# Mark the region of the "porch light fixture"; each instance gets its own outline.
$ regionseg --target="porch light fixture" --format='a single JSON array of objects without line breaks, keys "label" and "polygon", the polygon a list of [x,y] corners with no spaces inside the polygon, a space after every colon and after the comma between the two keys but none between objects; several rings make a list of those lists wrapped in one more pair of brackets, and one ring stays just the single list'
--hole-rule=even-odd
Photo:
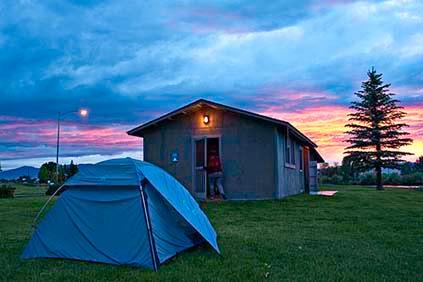
[{"label": "porch light fixture", "polygon": [[204,115],[203,118],[203,123],[207,125],[208,123],[209,125],[210,120],[208,115]]}]

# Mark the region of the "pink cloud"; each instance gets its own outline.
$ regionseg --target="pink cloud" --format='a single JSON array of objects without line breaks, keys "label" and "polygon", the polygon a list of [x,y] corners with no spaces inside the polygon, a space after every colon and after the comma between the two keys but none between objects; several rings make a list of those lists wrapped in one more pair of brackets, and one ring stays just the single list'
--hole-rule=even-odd
[{"label": "pink cloud", "polygon": [[[277,110],[273,107],[269,107],[261,113],[270,116],[290,122],[319,145],[318,149],[326,160],[332,162],[336,161],[339,162],[342,160],[344,148],[347,144],[343,142],[348,136],[344,133],[347,129],[343,126],[347,123],[347,115],[350,111],[347,106],[328,105],[324,106],[316,106],[308,107],[298,111],[281,110]],[[415,160],[417,156],[423,154],[423,104],[417,104],[415,105],[406,105],[404,110],[408,115],[403,119],[409,126],[406,130],[410,132],[410,136],[415,140],[413,144],[402,149],[416,154],[407,158],[409,160]]]},{"label": "pink cloud", "polygon": [[[95,126],[84,124],[68,122],[63,122],[61,129],[61,152],[64,154],[88,154],[91,152],[101,153],[102,152],[109,153],[136,150],[140,150],[142,146],[139,138],[135,138],[127,135],[126,130],[132,126],[116,125]],[[32,157],[35,155],[42,156],[46,154],[54,155],[54,150],[56,143],[57,125],[55,120],[24,120],[19,118],[7,117],[0,117],[0,145],[3,144],[8,147],[10,151],[0,153],[0,158],[12,158]]]},{"label": "pink cloud", "polygon": [[174,10],[170,20],[166,22],[166,26],[171,29],[176,29],[199,34],[207,34],[222,31],[226,33],[238,33],[249,32],[249,27],[241,24],[245,20],[242,15],[235,12],[225,10],[210,6],[208,7],[180,7]]}]

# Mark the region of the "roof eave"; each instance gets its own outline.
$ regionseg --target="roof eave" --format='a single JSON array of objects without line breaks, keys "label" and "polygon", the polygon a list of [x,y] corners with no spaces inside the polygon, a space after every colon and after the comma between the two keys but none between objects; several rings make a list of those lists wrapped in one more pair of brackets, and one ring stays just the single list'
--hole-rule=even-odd
[{"label": "roof eave", "polygon": [[279,125],[288,127],[291,130],[296,133],[297,137],[302,140],[316,148],[317,146],[316,144],[292,125],[288,122],[269,117],[255,113],[244,110],[221,104],[203,99],[199,99],[180,108],[170,112],[162,116],[145,123],[131,130],[127,131],[127,134],[132,136],[143,137],[144,130],[150,127],[155,125],[160,122],[170,118],[180,113],[182,113],[189,108],[203,103],[210,106],[219,107],[239,114],[248,116],[253,118],[257,118]]},{"label": "roof eave", "polygon": [[126,132],[127,134],[132,136],[143,137],[143,130],[160,122],[170,118],[171,117],[180,113],[182,113],[189,108],[195,105],[207,102],[209,102],[203,99],[199,99],[173,111],[172,111],[157,118],[147,122],[141,125]]}]

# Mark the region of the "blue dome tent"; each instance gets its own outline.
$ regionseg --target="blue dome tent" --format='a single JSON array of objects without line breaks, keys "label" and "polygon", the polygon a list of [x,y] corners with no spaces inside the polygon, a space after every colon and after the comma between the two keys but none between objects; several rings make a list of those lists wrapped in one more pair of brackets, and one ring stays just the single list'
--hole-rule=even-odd
[{"label": "blue dome tent", "polygon": [[205,214],[187,190],[176,180],[162,169],[149,163],[129,158],[109,160],[92,165],[83,166],[79,172],[67,181],[63,187],[63,192],[55,204],[36,228],[30,241],[23,252],[22,258],[64,258],[123,265],[141,266],[157,270],[159,266],[177,254],[187,249],[206,242],[220,255],[216,233]]}]

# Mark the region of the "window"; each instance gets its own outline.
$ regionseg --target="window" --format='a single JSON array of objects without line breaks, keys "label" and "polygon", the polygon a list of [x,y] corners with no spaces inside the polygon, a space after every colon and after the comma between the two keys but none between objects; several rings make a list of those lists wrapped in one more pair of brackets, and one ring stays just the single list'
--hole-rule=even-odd
[{"label": "window", "polygon": [[286,131],[285,140],[285,163],[289,166],[291,167],[295,165],[295,146],[294,141],[290,138],[289,134],[289,130]]},{"label": "window", "polygon": [[289,130],[286,131],[285,140],[285,162],[286,166],[291,168],[295,168],[296,160],[296,153],[295,144],[294,140],[290,138],[289,131]]},{"label": "window", "polygon": [[285,137],[285,163],[290,164],[291,162],[291,144],[289,136],[289,132],[287,129]]}]

